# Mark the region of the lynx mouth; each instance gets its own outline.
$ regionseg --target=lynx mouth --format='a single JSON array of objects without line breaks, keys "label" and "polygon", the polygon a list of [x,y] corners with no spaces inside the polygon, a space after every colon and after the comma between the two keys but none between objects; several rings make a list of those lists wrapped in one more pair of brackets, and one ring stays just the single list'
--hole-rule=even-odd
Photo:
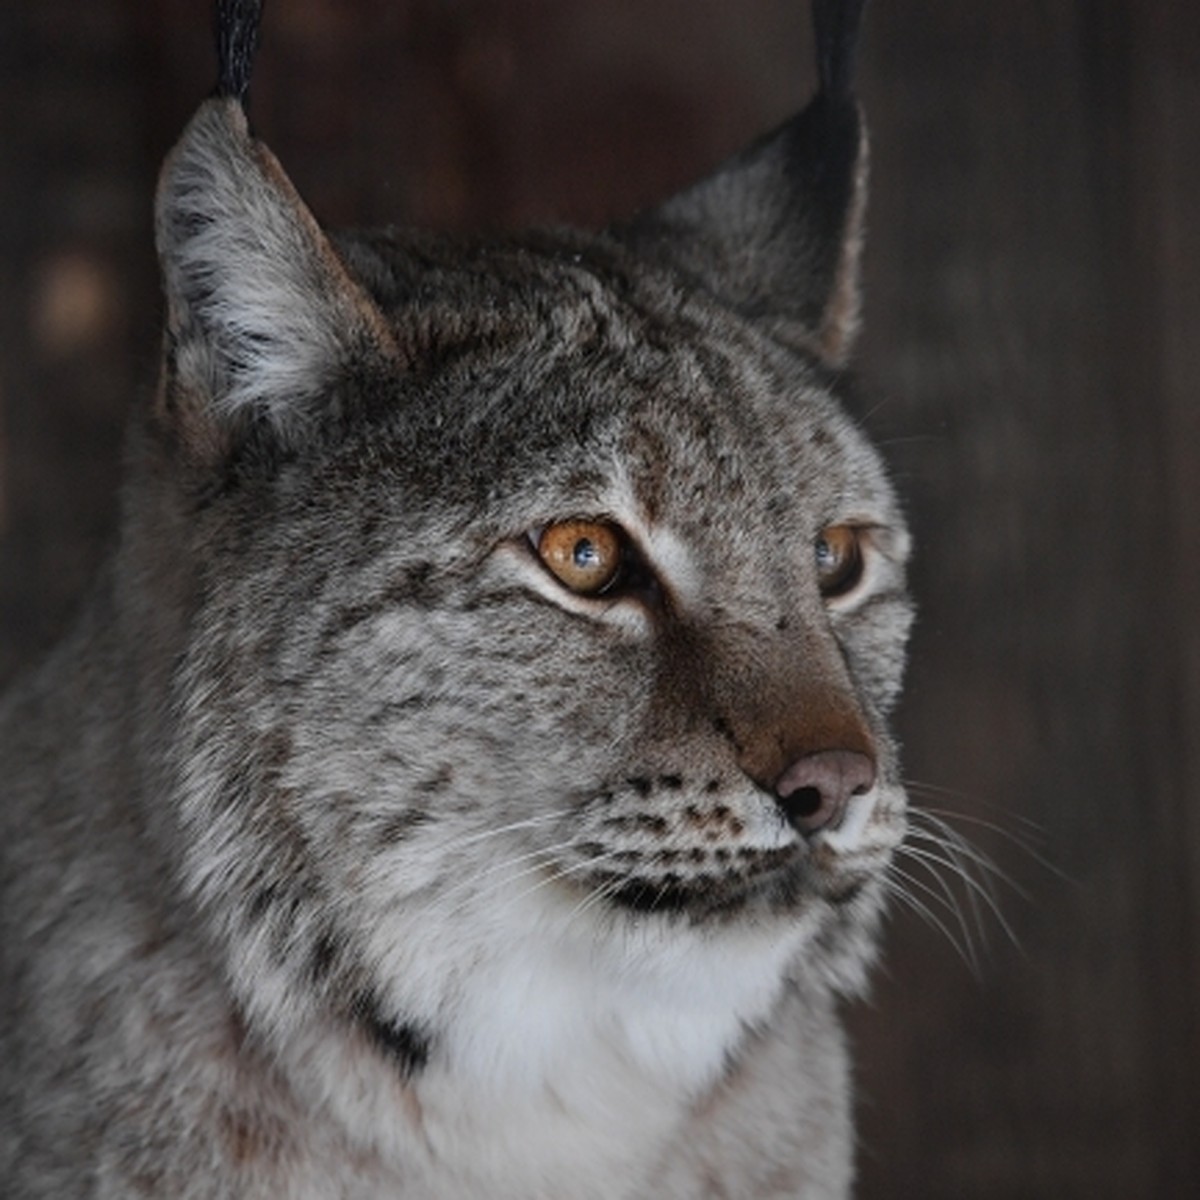
[{"label": "lynx mouth", "polygon": [[[897,822],[894,801],[875,795],[851,806],[845,823],[803,837],[773,807],[753,796],[684,795],[677,803],[650,807],[655,781],[637,776],[623,798],[614,788],[589,798],[582,829],[570,843],[565,859],[557,852],[545,860],[552,876],[568,884],[584,910],[611,910],[643,916],[674,917],[696,922],[795,916],[818,906],[829,910],[850,909],[865,890],[884,875],[892,851],[903,835],[903,821]],[[667,794],[683,788],[664,784],[661,790]]]},{"label": "lynx mouth", "polygon": [[600,868],[592,872],[584,883],[586,889],[612,908],[642,915],[685,916],[695,920],[734,918],[750,912],[778,914],[796,912],[816,901],[840,908],[858,899],[873,875],[868,871],[839,872],[833,876],[813,862],[802,846],[789,846],[756,853],[753,869],[732,869],[723,873],[701,873],[688,877],[671,872],[656,876],[648,873],[620,874]]}]

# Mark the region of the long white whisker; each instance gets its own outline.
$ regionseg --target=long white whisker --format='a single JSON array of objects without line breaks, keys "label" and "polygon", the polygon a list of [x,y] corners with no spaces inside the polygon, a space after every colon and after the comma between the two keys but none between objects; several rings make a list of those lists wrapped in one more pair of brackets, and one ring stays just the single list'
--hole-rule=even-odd
[{"label": "long white whisker", "polygon": [[608,852],[606,854],[586,859],[568,866],[559,868],[533,886],[520,893],[515,899],[521,900],[535,893],[543,887],[562,880],[582,870],[592,867],[598,862],[605,861],[615,856],[615,852]]},{"label": "long white whisker", "polygon": [[943,934],[973,974],[978,974],[974,959],[965,951],[952,931],[923,901],[912,895],[904,885],[893,877],[896,868],[894,863],[884,881],[888,892],[906,905],[932,927]]},{"label": "long white whisker", "polygon": [[1003,870],[987,855],[972,844],[939,816],[924,810],[915,810],[927,823],[925,834],[930,840],[941,841],[944,849],[958,857],[962,856],[976,865],[988,879],[999,879],[1024,899],[1029,900],[1028,892]]},{"label": "long white whisker", "polygon": [[[594,888],[585,899],[576,905],[569,916],[573,918],[581,916],[590,908],[606,899],[618,891],[623,881],[618,878],[614,878],[598,887]],[[610,857],[605,854],[604,858]]]},{"label": "long white whisker", "polygon": [[[907,885],[918,889],[952,914],[962,935],[962,945],[966,952],[964,956],[969,958],[973,971],[978,965],[978,957],[975,947],[975,940],[968,922],[954,893],[940,876],[933,872],[932,877],[937,884],[936,888],[893,862],[892,870],[905,881]],[[957,937],[953,939],[957,944]]]},{"label": "long white whisker", "polygon": [[[1076,880],[1039,851],[1036,847],[1027,840],[998,823],[974,815],[932,806],[923,802],[913,808],[931,818],[941,818],[947,821],[957,821],[984,829],[1014,845],[1045,869],[1067,883],[1077,884]],[[1029,822],[1030,827],[1041,832],[1039,827]]]},{"label": "long white whisker", "polygon": [[463,838],[457,839],[457,846],[463,846],[470,845],[506,834],[520,829],[535,828],[558,819],[558,813],[548,812],[534,817],[516,821]]},{"label": "long white whisker", "polygon": [[[978,887],[983,887],[994,897],[992,880],[984,867],[973,861],[970,855],[964,854],[958,845],[936,829],[927,829],[915,824],[910,827],[910,835],[900,852],[919,863],[934,876],[940,877],[940,871],[930,864],[944,865],[960,881],[973,880]],[[971,887],[967,886],[966,897],[976,927],[983,937],[984,927],[981,910],[976,896]],[[922,852],[917,846],[917,842],[929,844],[939,853],[931,859],[927,857],[929,851]],[[981,874],[981,879],[976,880],[972,872],[972,867]]]},{"label": "long white whisker", "polygon": [[[941,879],[943,867],[964,886],[964,893],[974,924],[982,939],[986,941],[984,924],[981,910],[976,893],[973,889],[983,887],[971,875],[966,866],[954,854],[952,849],[947,850],[940,840],[926,836],[922,839],[931,842],[940,853],[915,846],[912,839],[900,849],[900,853],[929,872],[932,877]],[[922,835],[914,834],[914,839]]]},{"label": "long white whisker", "polygon": [[990,896],[995,897],[994,881],[1000,874],[988,858],[960,839],[951,838],[935,827],[924,828],[914,824],[910,829],[909,841],[927,843],[953,862],[948,863],[957,874],[974,878],[977,872],[979,885],[986,889]]},{"label": "long white whisker", "polygon": [[[961,790],[914,779],[906,779],[902,782],[908,791],[919,796],[936,796],[965,803],[974,808],[984,808],[1001,816],[1006,820],[1018,823],[1040,836],[1045,832],[1044,827],[1029,817],[1004,806],[993,803]],[[1000,825],[996,825],[997,832],[1010,832]],[[950,815],[960,815],[956,812]]]},{"label": "long white whisker", "polygon": [[961,905],[955,892],[937,872],[930,872],[931,883],[906,870],[894,861],[890,868],[922,891],[948,911],[954,914],[959,923],[964,925],[964,936],[970,937],[969,927],[966,927]]},{"label": "long white whisker", "polygon": [[[548,846],[535,848],[509,857],[488,865],[485,869],[459,881],[438,897],[439,902],[444,903],[464,893],[477,892],[483,894],[496,891],[516,879],[520,879],[546,865],[540,861],[549,858],[571,846],[575,839],[569,838]],[[514,874],[511,869],[532,861],[534,865]]]},{"label": "long white whisker", "polygon": [[[954,872],[968,890],[967,898],[978,897],[992,914],[1014,946],[1020,949],[1020,942],[1010,924],[1004,916],[996,900],[989,890],[977,880],[950,855],[937,853],[908,844],[901,846],[901,852],[912,858],[925,863],[943,867]],[[982,923],[976,909],[976,920],[982,930]]]}]

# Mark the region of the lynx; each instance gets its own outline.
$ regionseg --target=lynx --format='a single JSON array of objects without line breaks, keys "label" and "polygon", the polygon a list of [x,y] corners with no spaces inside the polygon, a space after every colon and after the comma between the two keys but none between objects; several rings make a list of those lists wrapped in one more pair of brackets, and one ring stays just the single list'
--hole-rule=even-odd
[{"label": "lynx", "polygon": [[844,366],[855,330],[867,153],[852,76],[862,0],[814,3],[819,86],[806,110],[679,196],[597,234],[552,229],[486,241],[395,231],[326,233],[247,124],[244,103],[258,31],[257,4],[226,0],[219,15],[220,87],[197,111],[161,171],[155,224],[167,310],[160,385],[133,417],[119,544],[71,633],[0,709],[2,824],[0,1170],[5,1197],[584,1200],[846,1196],[853,1177],[852,1091],[838,1005],[864,988],[907,807],[888,719],[899,692],[911,608],[903,582],[909,535],[878,455],[843,408]]}]

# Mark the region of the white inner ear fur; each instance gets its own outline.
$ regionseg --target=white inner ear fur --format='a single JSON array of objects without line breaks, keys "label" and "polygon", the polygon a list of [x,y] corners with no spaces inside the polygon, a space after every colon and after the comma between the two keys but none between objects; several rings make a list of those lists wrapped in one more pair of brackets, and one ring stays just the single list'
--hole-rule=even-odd
[{"label": "white inner ear fur", "polygon": [[278,423],[304,422],[306,400],[314,400],[328,385],[335,370],[366,333],[378,343],[390,340],[375,307],[347,274],[319,227],[270,151],[250,137],[244,113],[236,100],[210,100],[201,106],[163,167],[156,203],[156,236],[169,307],[169,324],[177,345],[177,368],[187,384],[203,389],[220,417],[253,405]]}]

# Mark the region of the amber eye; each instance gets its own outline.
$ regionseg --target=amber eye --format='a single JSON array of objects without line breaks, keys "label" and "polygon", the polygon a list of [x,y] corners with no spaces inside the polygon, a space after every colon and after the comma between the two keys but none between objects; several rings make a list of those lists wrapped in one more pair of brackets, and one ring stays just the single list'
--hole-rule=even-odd
[{"label": "amber eye", "polygon": [[815,541],[814,548],[819,588],[823,596],[831,598],[846,594],[854,588],[861,578],[863,565],[860,535],[856,528],[846,525],[835,525],[826,528]]},{"label": "amber eye", "polygon": [[572,591],[584,595],[598,595],[610,587],[619,576],[622,565],[622,540],[618,529],[609,523],[579,519],[552,523],[542,531],[537,543],[537,551],[543,562],[562,584]]}]

